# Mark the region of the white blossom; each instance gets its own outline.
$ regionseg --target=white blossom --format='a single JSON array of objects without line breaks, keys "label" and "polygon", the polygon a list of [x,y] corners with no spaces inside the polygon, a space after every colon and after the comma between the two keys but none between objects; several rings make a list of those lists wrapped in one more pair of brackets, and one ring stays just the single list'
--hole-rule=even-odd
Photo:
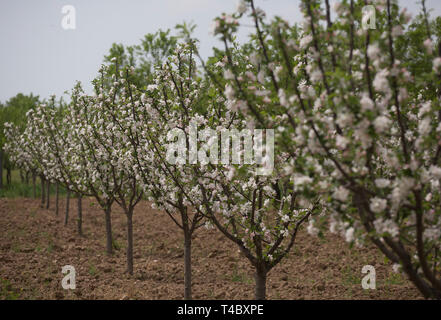
[{"label": "white blossom", "polygon": [[375,213],[379,213],[385,210],[387,206],[387,200],[376,197],[375,197],[370,200],[370,209]]}]

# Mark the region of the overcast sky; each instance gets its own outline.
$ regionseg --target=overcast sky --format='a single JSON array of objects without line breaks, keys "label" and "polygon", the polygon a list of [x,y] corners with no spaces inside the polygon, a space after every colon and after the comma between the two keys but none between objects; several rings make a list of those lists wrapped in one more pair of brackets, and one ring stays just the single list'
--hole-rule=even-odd
[{"label": "overcast sky", "polygon": [[[209,56],[212,46],[218,46],[219,42],[209,33],[212,20],[222,12],[232,13],[236,8],[237,0],[19,0],[0,0],[0,103],[21,92],[26,94],[33,93],[45,99],[51,94],[62,95],[64,91],[72,88],[76,80],[80,80],[86,88],[90,88],[89,82],[95,77],[104,56],[114,42],[129,45],[138,44],[143,35],[162,29],[172,28],[178,23],[192,21],[198,25],[195,35],[201,42],[200,46],[203,56]],[[299,0],[255,0],[257,6],[265,10],[269,17],[278,15],[293,22],[301,20],[298,8]],[[61,8],[66,5],[73,5],[76,10],[76,30],[64,30],[61,23],[64,15]],[[431,16],[441,15],[441,0],[427,0],[427,6],[434,9]],[[413,13],[417,12],[419,0],[400,0],[401,5],[406,7]],[[245,39],[246,29],[240,38]]]}]

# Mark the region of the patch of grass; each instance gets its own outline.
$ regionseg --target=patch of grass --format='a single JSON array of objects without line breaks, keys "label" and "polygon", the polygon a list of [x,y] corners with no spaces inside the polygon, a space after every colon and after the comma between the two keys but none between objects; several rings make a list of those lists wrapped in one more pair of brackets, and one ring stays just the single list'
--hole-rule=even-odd
[{"label": "patch of grass", "polygon": [[342,281],[344,285],[360,285],[361,287],[361,276],[354,272],[350,267],[346,267],[342,272]]},{"label": "patch of grass", "polygon": [[112,240],[112,245],[115,250],[119,250],[123,247],[122,246],[117,240],[113,239]]},{"label": "patch of grass", "polygon": [[94,254],[94,252],[95,252],[93,248],[87,247],[86,248],[86,253],[90,254]]},{"label": "patch of grass", "polygon": [[95,266],[91,264],[89,267],[89,271],[88,272],[91,276],[95,276],[97,274],[97,270]]},{"label": "patch of grass", "polygon": [[[4,186],[0,191],[0,197],[9,198],[25,197],[29,198],[32,197],[33,193],[32,189],[32,185],[27,185],[20,182],[13,182],[9,185],[4,185]],[[37,190],[37,194],[41,192],[39,190],[40,188],[38,186]]]},{"label": "patch of grass", "polygon": [[0,278],[0,299],[3,300],[15,300],[20,299],[20,295],[18,291],[13,288],[12,287],[11,283],[6,279]]},{"label": "patch of grass", "polygon": [[345,299],[353,299],[354,296],[354,292],[352,288],[349,288],[346,293],[345,295]]},{"label": "patch of grass", "polygon": [[234,282],[252,284],[253,282],[253,280],[248,277],[247,276],[246,274],[238,272],[238,270],[237,265],[236,265],[233,270],[233,273],[231,277],[231,281]]},{"label": "patch of grass", "polygon": [[[29,198],[33,197],[33,190],[31,176],[30,179],[29,184],[22,182],[20,177],[19,170],[13,170],[11,174],[11,184],[6,184],[6,170],[4,170],[3,187],[0,191],[0,198],[4,197],[5,198],[11,198],[24,197]],[[38,199],[41,195],[41,183],[39,178],[37,176],[36,183],[36,193]],[[51,184],[50,189],[50,194],[55,195],[56,188],[55,184]],[[66,194],[65,189],[60,186],[59,190],[59,194],[62,195]]]},{"label": "patch of grass", "polygon": [[153,245],[146,245],[145,247],[145,251],[147,256],[153,256],[155,254],[156,250],[155,251],[156,247]]},{"label": "patch of grass", "polygon": [[20,252],[20,245],[18,243],[14,243],[11,248],[12,251],[16,253]]},{"label": "patch of grass", "polygon": [[46,250],[48,253],[52,253],[52,252],[54,248],[54,246],[52,242],[50,242],[47,247]]},{"label": "patch of grass", "polygon": [[400,273],[393,273],[389,275],[389,276],[385,281],[385,285],[402,285],[405,283],[405,279],[403,277]]},{"label": "patch of grass", "polygon": [[208,298],[210,299],[214,299],[214,290],[211,288],[209,288],[208,291]]}]

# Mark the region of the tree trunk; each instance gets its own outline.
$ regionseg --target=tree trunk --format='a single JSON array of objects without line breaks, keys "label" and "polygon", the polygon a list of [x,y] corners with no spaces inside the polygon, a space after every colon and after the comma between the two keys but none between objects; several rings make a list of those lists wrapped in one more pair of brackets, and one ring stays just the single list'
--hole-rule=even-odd
[{"label": "tree trunk", "polygon": [[69,213],[70,197],[70,191],[67,187],[66,200],[66,208],[65,215],[64,226],[67,226],[68,222]]},{"label": "tree trunk", "polygon": [[7,178],[7,183],[9,186],[12,182],[11,172],[11,168],[8,167],[7,169],[7,173],[6,180]]},{"label": "tree trunk", "polygon": [[78,207],[78,225],[77,223],[78,230],[78,234],[81,236],[83,236],[82,225],[82,197],[79,193],[78,196],[78,201],[77,199]]},{"label": "tree trunk", "polygon": [[25,178],[23,172],[22,168],[21,170],[20,168],[19,171],[21,182],[23,185],[25,182]]},{"label": "tree trunk", "polygon": [[3,150],[4,149],[0,148],[0,189],[4,188],[3,187]]},{"label": "tree trunk", "polygon": [[255,277],[255,300],[265,300],[266,298],[266,285],[267,273],[266,271],[261,269],[262,268],[256,268]]},{"label": "tree trunk", "polygon": [[127,249],[127,272],[131,275],[133,275],[133,222],[132,224],[133,211],[126,214],[127,218],[127,242],[128,240]]},{"label": "tree trunk", "polygon": [[189,231],[188,230],[184,230],[184,299],[187,300],[191,300],[192,298],[192,280],[191,259],[191,235]]},{"label": "tree trunk", "polygon": [[36,189],[36,176],[33,172],[32,177],[32,181],[33,193],[33,197],[34,199],[37,198]]},{"label": "tree trunk", "polygon": [[56,193],[55,212],[56,216],[58,216],[59,210],[59,184],[57,181],[56,186]]},{"label": "tree trunk", "polygon": [[107,255],[112,255],[113,251],[112,235],[111,220],[111,206],[108,206],[105,210],[106,231],[106,249]]},{"label": "tree trunk", "polygon": [[47,196],[46,200],[47,198],[46,203],[46,209],[49,209],[50,205],[50,182],[51,181],[47,180],[47,189],[46,196]]},{"label": "tree trunk", "polygon": [[46,196],[45,198],[45,181],[43,176],[41,174],[40,178],[41,182],[41,208],[44,208],[45,200]]},{"label": "tree trunk", "polygon": [[25,176],[25,181],[26,185],[29,185],[29,171],[26,171]]}]

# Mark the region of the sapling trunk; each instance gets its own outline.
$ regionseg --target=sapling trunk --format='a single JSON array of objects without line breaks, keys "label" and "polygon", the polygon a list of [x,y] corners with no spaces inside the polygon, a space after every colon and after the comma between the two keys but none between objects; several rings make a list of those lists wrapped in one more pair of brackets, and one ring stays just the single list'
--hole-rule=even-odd
[{"label": "sapling trunk", "polygon": [[78,218],[77,222],[78,234],[81,236],[83,236],[82,225],[82,198],[81,194],[78,194],[77,205],[78,203]]},{"label": "sapling trunk", "polygon": [[133,211],[131,212],[126,213],[127,219],[127,242],[128,240],[127,247],[127,272],[132,275],[133,275],[133,224],[132,219],[133,215]]},{"label": "sapling trunk", "polygon": [[43,176],[40,176],[41,186],[41,208],[44,208],[45,200],[46,196],[45,198],[45,181]]},{"label": "sapling trunk", "polygon": [[7,170],[7,175],[6,177],[7,181],[7,185],[10,185],[12,183],[11,168],[8,167]]},{"label": "sapling trunk", "polygon": [[69,214],[70,196],[70,191],[71,190],[67,189],[66,198],[66,206],[65,215],[64,226],[67,226],[68,222]]},{"label": "sapling trunk", "polygon": [[36,176],[33,172],[32,177],[32,183],[33,193],[33,197],[34,199],[37,198],[36,189]]},{"label": "sapling trunk", "polygon": [[25,182],[25,178],[23,172],[23,170],[21,169],[19,169],[20,179],[22,184],[26,183]]},{"label": "sapling trunk", "polygon": [[105,210],[106,233],[106,249],[107,255],[112,255],[113,251],[112,237],[111,218],[111,208],[109,205]]},{"label": "sapling trunk", "polygon": [[266,285],[267,273],[266,271],[261,269],[262,268],[256,268],[255,275],[255,300],[265,300],[266,298]]},{"label": "sapling trunk", "polygon": [[55,212],[56,216],[58,216],[59,210],[59,184],[57,181],[56,186],[56,191],[55,208]]},{"label": "sapling trunk", "polygon": [[26,171],[25,176],[25,181],[26,185],[29,185],[29,171]]},{"label": "sapling trunk", "polygon": [[47,180],[47,185],[46,198],[47,196],[46,201],[46,209],[49,209],[50,205],[50,182],[51,181]]},{"label": "sapling trunk", "polygon": [[191,300],[192,298],[192,280],[191,259],[191,234],[189,230],[185,231],[184,229],[184,299],[187,300]]}]

